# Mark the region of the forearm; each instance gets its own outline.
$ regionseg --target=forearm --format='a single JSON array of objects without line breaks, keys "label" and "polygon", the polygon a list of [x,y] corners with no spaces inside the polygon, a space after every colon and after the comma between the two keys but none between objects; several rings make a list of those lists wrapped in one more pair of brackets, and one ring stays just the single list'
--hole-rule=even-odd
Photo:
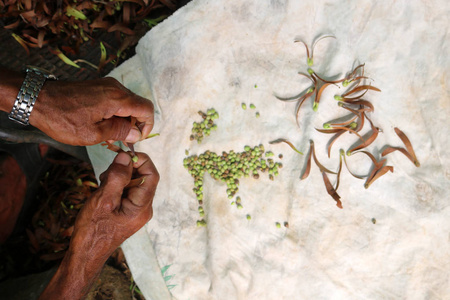
[{"label": "forearm", "polygon": [[98,277],[103,267],[104,262],[94,261],[84,253],[79,253],[72,251],[69,249],[59,267],[57,271],[44,291],[40,296],[39,300],[56,299],[83,299],[89,291],[92,285]]},{"label": "forearm", "polygon": [[15,72],[6,69],[0,66],[0,110],[4,111],[9,113],[14,105],[14,102],[17,96],[22,83],[26,75]]}]

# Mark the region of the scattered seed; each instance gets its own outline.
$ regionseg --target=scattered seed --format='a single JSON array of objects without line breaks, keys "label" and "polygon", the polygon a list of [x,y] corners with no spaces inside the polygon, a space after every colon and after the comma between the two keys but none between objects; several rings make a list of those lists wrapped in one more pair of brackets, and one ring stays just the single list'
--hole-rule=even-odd
[{"label": "scattered seed", "polygon": [[281,224],[278,222],[275,223],[275,224],[277,228],[281,228]]},{"label": "scattered seed", "polygon": [[251,217],[248,213],[246,217],[248,219],[246,220],[251,220]]},{"label": "scattered seed", "polygon": [[250,104],[250,108],[253,109],[255,109],[256,108],[254,104]]},{"label": "scattered seed", "polygon": [[243,110],[246,110],[247,108],[246,104],[244,103],[242,103],[241,106]]},{"label": "scattered seed", "polygon": [[284,223],[284,226],[287,228],[289,228],[289,224],[286,220]]},{"label": "scattered seed", "polygon": [[376,224],[376,220],[377,219],[373,218],[371,220],[373,224]]}]

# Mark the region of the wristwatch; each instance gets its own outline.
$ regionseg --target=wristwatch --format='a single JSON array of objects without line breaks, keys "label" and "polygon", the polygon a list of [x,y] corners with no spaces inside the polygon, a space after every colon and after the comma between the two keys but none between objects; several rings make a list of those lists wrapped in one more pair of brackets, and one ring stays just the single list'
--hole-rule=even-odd
[{"label": "wristwatch", "polygon": [[47,79],[57,80],[57,77],[48,71],[44,69],[32,66],[26,66],[26,76],[17,96],[13,107],[9,115],[9,119],[14,121],[23,125],[29,125],[29,118],[41,89]]}]

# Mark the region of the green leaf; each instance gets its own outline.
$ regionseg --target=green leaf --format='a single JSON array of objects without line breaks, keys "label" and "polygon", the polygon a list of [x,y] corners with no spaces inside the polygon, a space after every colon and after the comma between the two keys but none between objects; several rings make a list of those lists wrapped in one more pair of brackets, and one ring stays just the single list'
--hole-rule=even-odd
[{"label": "green leaf", "polygon": [[60,48],[56,48],[54,49],[49,49],[50,51],[51,52],[56,55],[67,64],[73,66],[77,68],[80,68],[80,66],[75,63],[75,62],[71,60],[61,52],[62,51],[58,49]]},{"label": "green leaf", "polygon": [[161,270],[161,275],[164,276],[165,272],[168,270],[171,265],[172,264],[164,266]]},{"label": "green leaf", "polygon": [[85,20],[87,17],[80,11],[74,8],[69,6],[66,10],[66,15],[70,17],[72,16],[76,18],[77,19]]}]

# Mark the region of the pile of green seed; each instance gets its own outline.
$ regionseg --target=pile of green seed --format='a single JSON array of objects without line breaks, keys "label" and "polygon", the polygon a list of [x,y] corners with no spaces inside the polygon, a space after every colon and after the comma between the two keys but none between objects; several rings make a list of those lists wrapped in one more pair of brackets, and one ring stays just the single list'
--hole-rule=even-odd
[{"label": "pile of green seed", "polygon": [[[232,199],[239,190],[239,179],[243,177],[252,177],[257,180],[260,176],[260,172],[267,172],[269,179],[274,180],[274,176],[279,174],[278,169],[283,167],[280,162],[275,162],[271,157],[275,155],[270,151],[265,152],[264,146],[260,145],[252,148],[248,146],[243,147],[245,151],[237,153],[232,150],[228,152],[224,152],[220,155],[210,151],[206,151],[198,156],[194,155],[185,158],[183,162],[184,166],[188,171],[190,175],[194,178],[194,186],[193,190],[196,195],[199,205],[198,209],[200,217],[204,218],[203,199],[203,180],[205,173],[209,173],[213,179],[225,182],[227,186],[227,194],[229,199]],[[236,197],[236,201],[231,202],[236,205],[238,209],[242,208],[240,197]],[[196,222],[198,226],[206,226],[206,221],[202,219]]]},{"label": "pile of green seed", "polygon": [[193,123],[192,132],[190,139],[191,141],[196,140],[200,144],[205,136],[209,136],[211,132],[211,130],[216,130],[217,126],[214,122],[214,120],[219,118],[219,114],[218,113],[215,109],[212,108],[207,110],[207,113],[200,111],[197,113],[202,117],[203,121],[199,123],[195,122]]}]

